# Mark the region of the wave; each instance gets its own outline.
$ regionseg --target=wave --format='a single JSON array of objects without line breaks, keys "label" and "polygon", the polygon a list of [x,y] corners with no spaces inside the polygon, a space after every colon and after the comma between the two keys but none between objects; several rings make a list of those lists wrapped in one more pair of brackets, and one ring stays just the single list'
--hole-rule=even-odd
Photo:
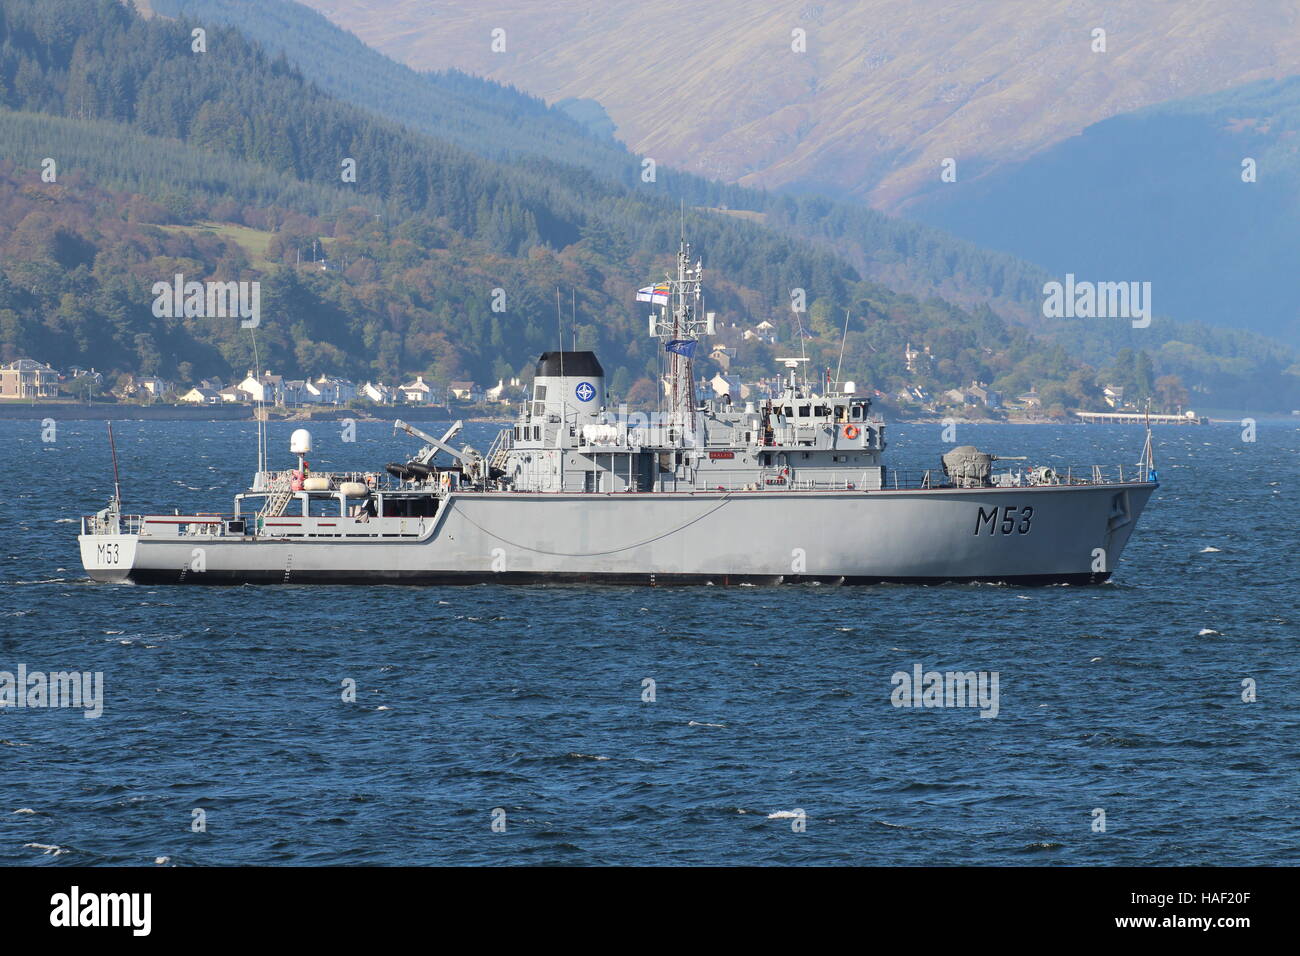
[{"label": "wave", "polygon": [[44,855],[49,855],[58,856],[71,851],[65,848],[55,845],[36,843],[32,843],[23,844],[24,848],[38,849],[43,851]]}]

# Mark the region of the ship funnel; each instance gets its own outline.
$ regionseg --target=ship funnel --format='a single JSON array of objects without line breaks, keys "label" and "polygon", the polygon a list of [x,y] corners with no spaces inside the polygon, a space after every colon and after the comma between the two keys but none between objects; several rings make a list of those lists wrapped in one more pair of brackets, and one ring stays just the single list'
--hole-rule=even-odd
[{"label": "ship funnel", "polygon": [[558,414],[568,417],[576,413],[579,421],[594,421],[607,403],[604,372],[594,353],[587,351],[558,351],[543,353],[537,363],[533,388],[533,413]]}]

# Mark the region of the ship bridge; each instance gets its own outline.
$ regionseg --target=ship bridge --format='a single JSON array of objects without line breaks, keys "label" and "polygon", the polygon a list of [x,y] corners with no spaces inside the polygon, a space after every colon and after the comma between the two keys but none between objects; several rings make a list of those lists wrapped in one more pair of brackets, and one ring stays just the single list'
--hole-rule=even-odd
[{"label": "ship bridge", "polygon": [[515,423],[499,435],[488,457],[502,490],[549,492],[643,492],[874,489],[883,485],[884,424],[870,415],[870,400],[834,388],[817,394],[792,373],[781,395],[738,405],[723,398],[696,404],[689,422],[674,414],[613,411],[609,408],[602,367],[591,352],[547,352],[539,360],[531,396],[522,405]]}]

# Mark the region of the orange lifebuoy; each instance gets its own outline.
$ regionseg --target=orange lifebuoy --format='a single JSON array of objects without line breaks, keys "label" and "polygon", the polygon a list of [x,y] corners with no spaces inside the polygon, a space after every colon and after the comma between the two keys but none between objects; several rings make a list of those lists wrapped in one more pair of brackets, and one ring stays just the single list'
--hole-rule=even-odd
[{"label": "orange lifebuoy", "polygon": [[856,426],[851,424],[846,424],[843,429],[843,436],[848,439],[856,439],[860,433],[860,429]]}]

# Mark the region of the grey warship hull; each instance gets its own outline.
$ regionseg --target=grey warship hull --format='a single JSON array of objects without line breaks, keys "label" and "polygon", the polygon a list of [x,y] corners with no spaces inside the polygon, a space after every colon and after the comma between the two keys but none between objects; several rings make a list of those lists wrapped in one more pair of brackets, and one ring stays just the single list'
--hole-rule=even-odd
[{"label": "grey warship hull", "polygon": [[128,533],[84,534],[79,538],[83,562],[93,580],[162,584],[424,584],[603,582],[613,584],[931,583],[977,581],[1032,584],[1099,583],[1109,578],[1155,486],[1154,482],[992,488],[947,488],[859,491],[632,493],[452,493],[435,516],[387,521],[382,531],[357,518],[285,518],[259,534],[233,535],[220,524],[180,523],[174,517],[138,518]]}]

